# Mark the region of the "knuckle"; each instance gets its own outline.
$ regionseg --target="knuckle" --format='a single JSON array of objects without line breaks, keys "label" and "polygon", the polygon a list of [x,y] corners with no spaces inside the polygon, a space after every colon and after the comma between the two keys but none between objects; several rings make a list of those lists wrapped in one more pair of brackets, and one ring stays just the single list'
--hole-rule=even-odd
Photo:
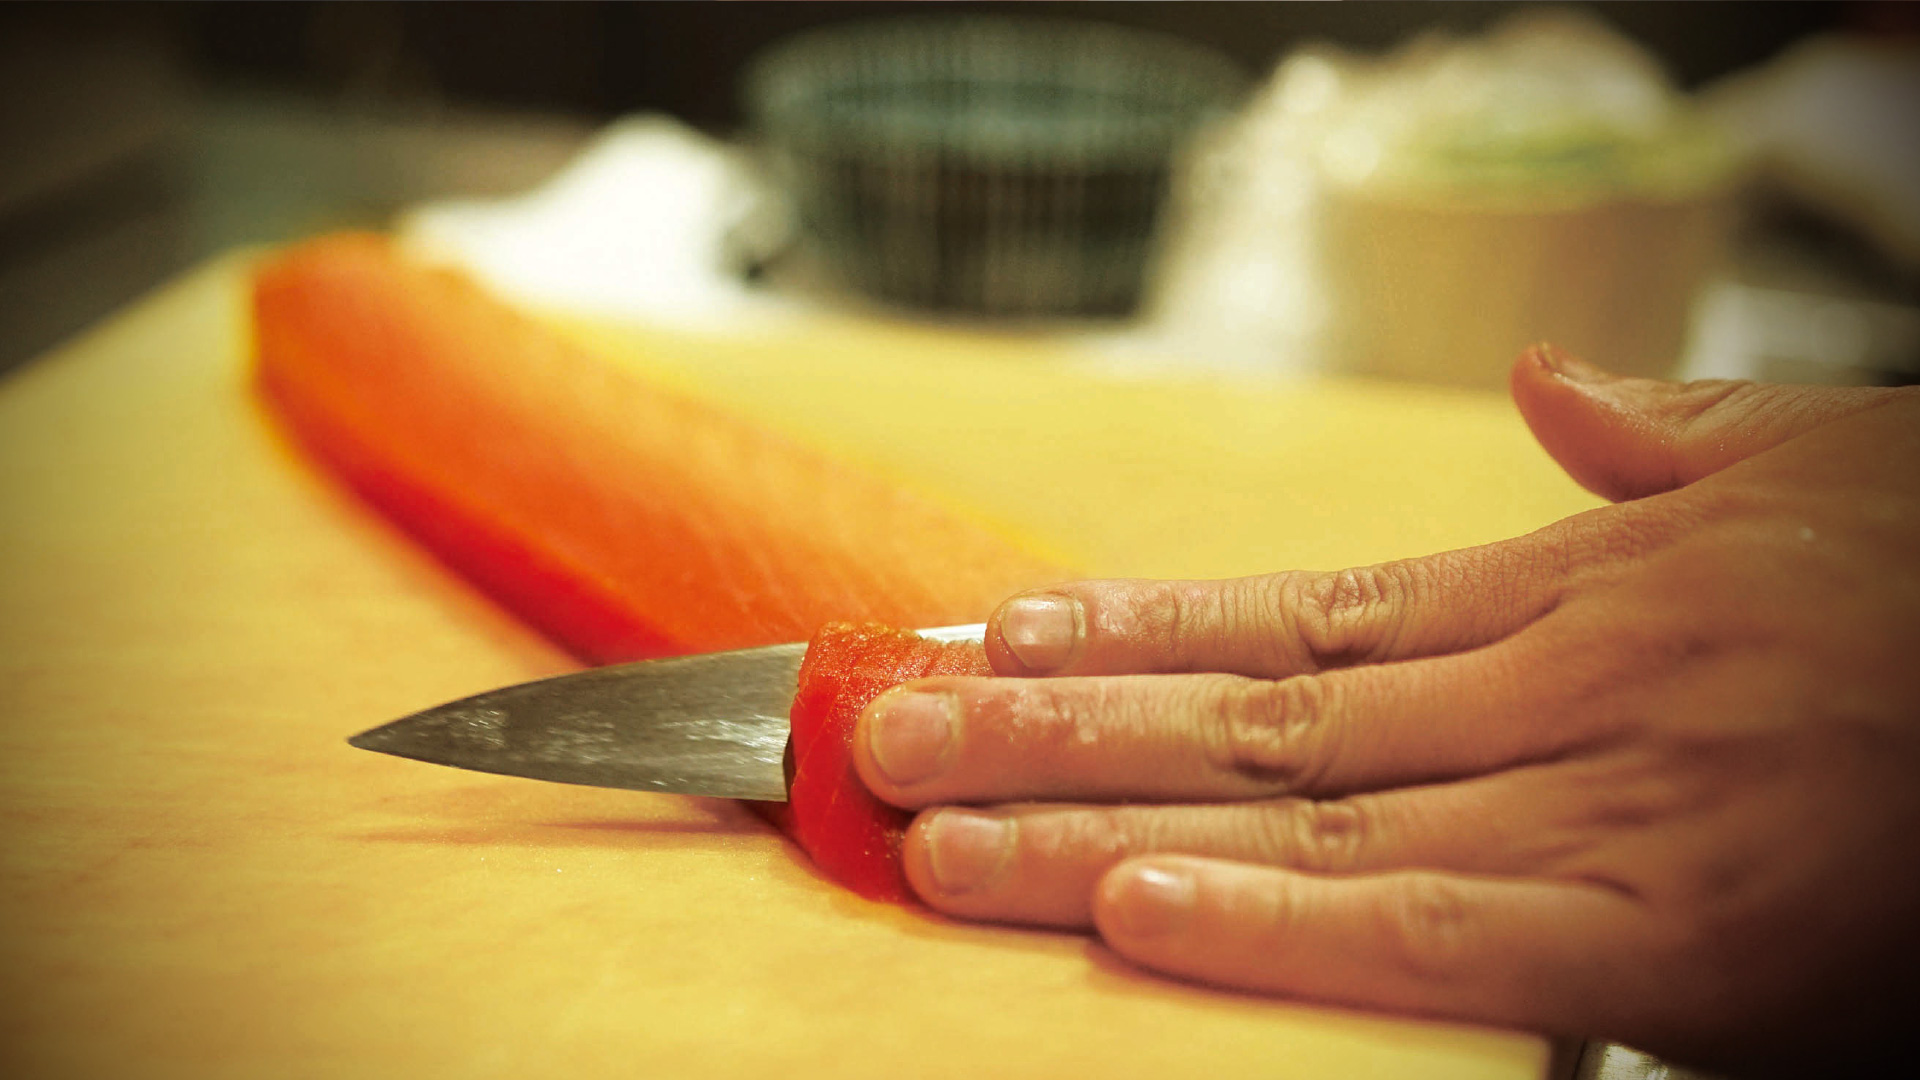
[{"label": "knuckle", "polygon": [[1287,574],[1282,583],[1286,609],[1308,658],[1316,668],[1343,666],[1370,659],[1389,649],[1407,610],[1420,590],[1422,573],[1415,562],[1399,561],[1320,574]]},{"label": "knuckle", "polygon": [[1296,676],[1278,681],[1231,679],[1215,685],[1211,694],[1212,709],[1210,720],[1212,763],[1219,771],[1236,773],[1284,792],[1311,787],[1318,780],[1321,768],[1319,728],[1330,706],[1330,689],[1315,676]]},{"label": "knuckle", "polygon": [[1117,643],[1125,643],[1158,659],[1153,662],[1158,669],[1205,646],[1217,632],[1216,599],[1200,583],[1153,581],[1132,583],[1123,594],[1105,598],[1090,621],[1089,635]]},{"label": "knuckle", "polygon": [[1231,632],[1232,617],[1226,589],[1191,586],[1182,588],[1168,588],[1166,601],[1168,632],[1170,640],[1169,655],[1189,657],[1214,653],[1221,640]]},{"label": "knuckle", "polygon": [[1283,835],[1278,839],[1284,862],[1298,868],[1320,873],[1342,873],[1351,871],[1361,864],[1360,856],[1372,832],[1370,816],[1361,805],[1350,799],[1296,802],[1280,819]]},{"label": "knuckle", "polygon": [[1402,878],[1390,892],[1380,908],[1381,937],[1390,950],[1390,959],[1415,978],[1439,982],[1456,976],[1470,958],[1476,931],[1467,900],[1456,883],[1430,874],[1415,874]]}]

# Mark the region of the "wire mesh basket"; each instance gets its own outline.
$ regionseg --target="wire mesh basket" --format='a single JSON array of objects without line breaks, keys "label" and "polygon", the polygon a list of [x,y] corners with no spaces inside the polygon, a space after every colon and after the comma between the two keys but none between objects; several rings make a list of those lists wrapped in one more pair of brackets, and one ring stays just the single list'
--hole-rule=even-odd
[{"label": "wire mesh basket", "polygon": [[995,315],[1124,313],[1136,303],[1176,149],[1197,127],[1235,102],[1247,84],[1237,67],[1206,49],[1165,36],[1094,24],[973,17],[901,19],[824,28],[777,45],[750,70],[746,90],[748,108],[777,178],[791,200],[803,240],[844,283],[880,299],[918,307]]}]

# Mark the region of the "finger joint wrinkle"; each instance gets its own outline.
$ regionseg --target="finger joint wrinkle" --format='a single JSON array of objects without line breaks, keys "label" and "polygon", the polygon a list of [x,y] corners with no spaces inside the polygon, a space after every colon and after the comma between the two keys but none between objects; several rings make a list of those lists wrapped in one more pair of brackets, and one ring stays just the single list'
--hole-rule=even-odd
[{"label": "finger joint wrinkle", "polygon": [[1371,658],[1390,648],[1408,607],[1418,592],[1418,573],[1410,563],[1394,562],[1372,566],[1351,568],[1298,581],[1293,608],[1296,628],[1316,669],[1344,666]]},{"label": "finger joint wrinkle", "polygon": [[1165,601],[1168,611],[1168,657],[1191,657],[1217,654],[1224,640],[1232,636],[1234,613],[1228,595],[1230,588],[1209,588],[1196,583],[1182,587],[1169,585]]},{"label": "finger joint wrinkle", "polygon": [[1288,862],[1310,871],[1322,873],[1348,872],[1358,865],[1360,852],[1367,841],[1371,828],[1367,815],[1360,806],[1349,800],[1304,800],[1295,804],[1285,818],[1288,830],[1288,847],[1293,856]]},{"label": "finger joint wrinkle", "polygon": [[1443,982],[1457,979],[1470,956],[1475,929],[1468,905],[1457,884],[1430,874],[1410,874],[1394,883],[1380,910],[1384,940],[1389,944],[1395,958],[1410,975],[1426,981]]},{"label": "finger joint wrinkle", "polygon": [[1276,681],[1234,679],[1219,689],[1212,726],[1219,736],[1209,742],[1218,747],[1215,765],[1222,770],[1234,772],[1281,792],[1308,789],[1318,779],[1314,737],[1327,705],[1327,687],[1320,679],[1310,676],[1296,676]]}]

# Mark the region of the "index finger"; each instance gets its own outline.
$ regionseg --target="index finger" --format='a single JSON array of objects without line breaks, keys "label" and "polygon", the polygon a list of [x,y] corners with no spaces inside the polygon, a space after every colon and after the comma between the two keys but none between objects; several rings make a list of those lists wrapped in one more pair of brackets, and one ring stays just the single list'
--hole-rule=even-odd
[{"label": "index finger", "polygon": [[1070,583],[1012,597],[989,618],[985,647],[996,672],[1003,675],[1082,675],[1208,672],[1275,678],[1361,663],[1441,655],[1495,642],[1521,629],[1553,608],[1563,593],[1575,534],[1583,526],[1577,518],[1511,541],[1333,572],[1294,571],[1214,581],[1095,580]]}]

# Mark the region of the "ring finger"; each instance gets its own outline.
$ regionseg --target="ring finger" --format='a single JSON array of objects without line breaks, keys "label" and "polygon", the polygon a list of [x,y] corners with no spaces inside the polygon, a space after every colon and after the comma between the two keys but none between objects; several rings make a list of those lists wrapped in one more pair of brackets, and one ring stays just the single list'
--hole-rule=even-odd
[{"label": "ring finger", "polygon": [[1218,805],[1108,806],[1021,804],[981,809],[944,808],[920,814],[908,832],[903,853],[909,881],[930,906],[964,918],[1073,927],[1090,926],[1093,888],[1110,868],[1129,857],[1160,853],[1202,856],[1321,874],[1350,874],[1415,869],[1507,876],[1542,873],[1576,853],[1581,832],[1568,823],[1509,812],[1516,805],[1541,806],[1557,782],[1546,766],[1457,783],[1328,800],[1286,799]]}]

